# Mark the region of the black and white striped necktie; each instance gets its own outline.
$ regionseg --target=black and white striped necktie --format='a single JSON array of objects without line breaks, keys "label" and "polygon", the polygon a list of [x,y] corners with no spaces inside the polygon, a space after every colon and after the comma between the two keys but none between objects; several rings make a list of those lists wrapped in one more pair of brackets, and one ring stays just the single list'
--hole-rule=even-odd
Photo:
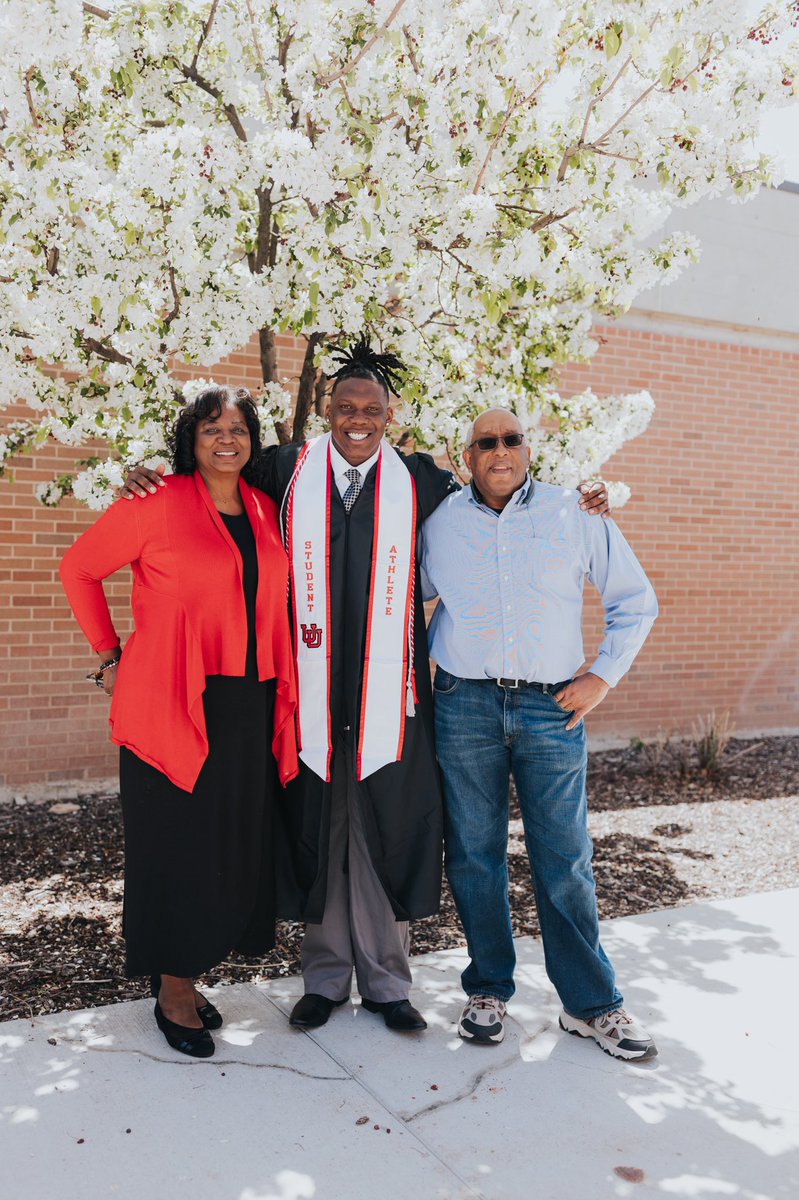
[{"label": "black and white striped necktie", "polygon": [[349,486],[343,495],[342,499],[345,511],[349,513],[358,497],[362,488],[360,471],[353,467],[345,472],[346,477],[350,482]]}]

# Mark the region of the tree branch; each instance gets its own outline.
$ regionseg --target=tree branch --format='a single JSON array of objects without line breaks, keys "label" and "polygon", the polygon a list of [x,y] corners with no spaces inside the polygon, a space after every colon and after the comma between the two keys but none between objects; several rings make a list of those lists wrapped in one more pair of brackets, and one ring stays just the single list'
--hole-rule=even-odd
[{"label": "tree branch", "polygon": [[595,139],[594,146],[601,146],[625,120],[630,113],[653,92],[658,85],[655,81],[629,105],[621,115],[599,138]]},{"label": "tree branch", "polygon": [[518,92],[518,87],[514,83],[508,107],[499,129],[492,140],[471,193],[477,195],[481,189],[484,177],[496,147],[504,134],[511,117],[516,107],[516,99]]},{"label": "tree branch", "polygon": [[[651,94],[659,84],[656,80],[629,105],[617,120],[598,138],[594,139],[594,148],[601,146],[623,122],[631,112]],[[650,24],[650,31],[654,29],[659,20],[659,13]],[[712,37],[708,44],[708,53],[712,45]],[[697,70],[701,64],[699,61],[693,70]],[[604,94],[610,91],[609,87]]]},{"label": "tree branch", "polygon": [[464,476],[453,458],[453,448],[451,443],[448,439],[446,446],[447,457],[455,477],[463,484],[467,483],[468,476]]},{"label": "tree branch", "polygon": [[199,73],[194,66],[187,66],[178,62],[176,65],[185,78],[192,82],[222,105],[225,113],[238,138],[243,142],[247,142],[247,135],[235,107],[232,103],[224,104],[222,98],[221,90],[212,84]]},{"label": "tree branch", "polygon": [[408,55],[414,71],[417,75],[421,74],[415,51],[414,41],[408,25],[403,25],[402,30],[408,49]]},{"label": "tree branch", "polygon": [[191,69],[196,70],[197,65],[202,49],[204,43],[210,33],[216,14],[218,8],[219,0],[212,0],[211,8],[207,19],[201,32],[197,47],[191,63]]},{"label": "tree branch", "polygon": [[[259,69],[266,77],[267,71],[265,59],[258,35],[256,17],[253,9],[252,0],[246,0],[246,4],[254,48]],[[264,100],[268,112],[271,114],[273,110],[273,105],[265,81],[263,91]]]},{"label": "tree branch", "polygon": [[[563,181],[571,158],[583,148],[589,148],[597,153],[597,142],[603,139],[599,139],[589,147],[585,143],[590,120],[596,108],[610,93],[614,89],[629,66],[633,61],[633,55],[628,55],[611,81],[596,97],[589,101],[580,135],[578,141],[565,151],[558,170],[557,177],[559,183]],[[659,22],[659,13],[648,25],[651,33]]]},{"label": "tree branch", "polygon": [[174,267],[170,264],[168,271],[170,287],[173,299],[173,307],[164,319],[163,325],[168,328],[178,316],[180,311],[180,296],[177,289]]},{"label": "tree branch", "polygon": [[96,339],[83,336],[80,343],[82,349],[89,351],[104,361],[116,363],[122,365],[132,365],[132,359],[118,351],[112,347],[108,346]]},{"label": "tree branch", "polygon": [[529,227],[530,232],[537,232],[553,224],[563,220],[577,210],[578,206],[574,205],[563,213],[551,213],[541,217]]},{"label": "tree branch", "polygon": [[338,70],[328,75],[318,77],[318,83],[322,86],[327,86],[331,83],[350,73],[358,64],[386,31],[392,23],[404,5],[405,0],[398,0],[385,21],[365,43],[358,53]]},{"label": "tree branch", "polygon": [[37,130],[41,129],[41,122],[34,106],[32,94],[30,86],[31,80],[36,72],[35,66],[30,66],[25,73],[24,80],[26,101],[33,124]]},{"label": "tree branch", "polygon": [[291,129],[297,129],[299,121],[299,104],[289,88],[287,80],[287,69],[288,52],[292,43],[293,36],[290,31],[278,44],[278,63],[281,69],[281,92],[287,105],[291,111]]},{"label": "tree branch", "polygon": [[499,203],[498,201],[496,207],[501,210],[516,210],[537,216],[543,215],[543,210],[536,210],[524,205],[504,203]]},{"label": "tree branch", "polygon": [[106,20],[110,19],[110,13],[107,11],[93,4],[84,2],[82,5],[83,12],[87,14],[93,15],[101,19]]},{"label": "tree branch", "polygon": [[462,260],[454,251],[453,247],[460,248],[461,243],[455,241],[448,246],[443,248],[437,246],[428,238],[422,234],[417,234],[417,245],[419,249],[428,250],[438,255],[443,263],[443,254],[448,254],[456,263],[468,273],[474,273],[474,269],[467,263]]}]

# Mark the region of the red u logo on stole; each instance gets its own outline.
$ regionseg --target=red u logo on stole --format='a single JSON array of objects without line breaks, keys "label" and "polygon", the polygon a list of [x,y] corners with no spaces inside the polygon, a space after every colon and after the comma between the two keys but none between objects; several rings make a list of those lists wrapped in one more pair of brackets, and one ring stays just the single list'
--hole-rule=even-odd
[{"label": "red u logo on stole", "polygon": [[322,638],[322,631],[315,622],[309,626],[302,622],[301,627],[303,643],[309,648],[317,648],[321,646]]}]

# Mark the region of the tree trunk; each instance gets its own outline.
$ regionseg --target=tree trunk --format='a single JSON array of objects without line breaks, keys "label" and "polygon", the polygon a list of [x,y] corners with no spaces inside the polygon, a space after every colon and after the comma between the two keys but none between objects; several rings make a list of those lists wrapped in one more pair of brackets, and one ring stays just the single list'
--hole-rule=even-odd
[{"label": "tree trunk", "polygon": [[264,383],[276,382],[277,374],[277,363],[276,338],[274,330],[261,328],[259,332],[259,345],[262,379]]},{"label": "tree trunk", "polygon": [[315,387],[314,405],[317,416],[324,417],[327,404],[326,395],[326,391],[328,380],[324,372],[319,371]]},{"label": "tree trunk", "polygon": [[[277,363],[276,336],[274,330],[261,328],[259,332],[259,345],[262,379],[264,383],[275,382],[277,377]],[[280,444],[287,444],[290,440],[290,429],[286,421],[275,421],[274,426]]]},{"label": "tree trunk", "polygon": [[309,336],[300,377],[292,433],[292,441],[299,444],[305,440],[305,425],[310,414],[315,394],[316,370],[314,363],[315,350],[325,335],[318,332]]}]

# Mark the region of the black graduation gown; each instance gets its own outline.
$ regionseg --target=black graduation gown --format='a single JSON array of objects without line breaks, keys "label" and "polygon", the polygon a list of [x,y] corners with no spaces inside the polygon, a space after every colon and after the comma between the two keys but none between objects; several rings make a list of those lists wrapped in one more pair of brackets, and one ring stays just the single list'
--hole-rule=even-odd
[{"label": "black graduation gown", "polygon": [[[442,861],[442,800],[434,744],[432,698],[427,637],[417,554],[415,601],[415,670],[418,701],[415,716],[406,720],[402,760],[385,766],[355,786],[373,865],[399,921],[428,916],[439,911]],[[376,467],[371,469],[350,515],[346,513],[337,488],[331,487],[330,578],[331,626],[331,725],[334,745],[342,728],[351,725],[353,753],[357,743],[373,534]],[[319,924],[323,917],[326,896],[331,787],[301,762],[299,775],[279,797],[285,846],[278,847],[278,916]],[[439,469],[428,454],[399,455],[415,480],[417,493],[417,527],[457,485],[450,472]],[[255,465],[252,482],[280,502],[288,485],[301,447],[292,445],[264,449]]]}]

